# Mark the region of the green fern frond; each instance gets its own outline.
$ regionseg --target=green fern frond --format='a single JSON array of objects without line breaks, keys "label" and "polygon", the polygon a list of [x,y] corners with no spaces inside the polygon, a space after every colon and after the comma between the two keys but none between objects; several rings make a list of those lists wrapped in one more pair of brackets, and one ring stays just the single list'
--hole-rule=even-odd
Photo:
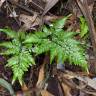
[{"label": "green fern frond", "polygon": [[54,32],[53,30],[53,34],[57,36],[59,38],[64,39],[62,38],[66,39],[65,38],[69,39],[67,38],[72,38],[78,33],[74,32],[67,32],[63,30],[61,31],[57,32],[59,31]]},{"label": "green fern frond", "polygon": [[42,42],[39,42],[39,44],[37,44],[37,47],[36,45],[33,51],[37,54],[41,54],[48,51],[49,50],[51,45],[50,41],[46,39],[42,39]]},{"label": "green fern frond", "polygon": [[[59,47],[57,51],[58,55],[57,53],[58,57],[59,58],[60,58],[64,61],[65,60],[69,60],[70,64],[73,64],[78,65],[84,68],[86,66],[85,70],[86,68],[87,70],[87,63],[86,59],[84,55],[84,51],[80,46],[80,42],[77,41],[72,38],[67,38],[63,39],[65,38],[61,39],[60,37],[60,39],[55,37],[55,39],[53,39],[53,43],[54,42],[58,45],[56,47],[60,46]],[[61,55],[62,56],[59,55],[60,53]],[[63,51],[63,55],[62,53]],[[60,61],[59,59],[58,61]]]},{"label": "green fern frond", "polygon": [[82,39],[88,32],[88,27],[86,21],[83,17],[80,17],[80,35]]},{"label": "green fern frond", "polygon": [[17,32],[17,36],[21,42],[22,41],[25,40],[26,34],[26,32]]},{"label": "green fern frond", "polygon": [[48,33],[44,31],[45,32],[35,32],[35,34],[30,34],[26,36],[24,43],[37,43],[41,42],[41,38],[45,38],[51,34],[49,33]]},{"label": "green fern frond", "polygon": [[[28,71],[28,69],[31,65],[32,67],[32,64],[35,64],[35,61],[31,54],[29,49],[32,49],[32,43],[31,45],[26,43],[25,45],[23,42],[25,39],[26,38],[22,36],[26,36],[25,33],[19,32],[18,33],[14,32],[16,33],[15,37],[11,34],[10,36],[9,33],[12,33],[10,32],[5,32],[9,34],[8,35],[13,38],[12,40],[8,42],[4,42],[0,43],[0,47],[1,46],[6,48],[4,52],[4,49],[3,52],[0,53],[2,55],[8,55],[12,56],[7,60],[8,64],[7,62],[6,66],[11,68],[13,72],[13,78],[12,83],[16,82],[15,81],[15,80],[19,80],[20,84],[22,84],[23,80],[23,76],[26,71]],[[8,31],[7,28],[6,31]]]},{"label": "green fern frond", "polygon": [[[24,72],[28,71],[29,66],[32,66],[30,65],[35,64],[35,62],[30,53],[29,52],[24,50],[25,51],[22,51],[19,55],[11,57],[8,61],[8,64],[5,66],[10,67],[11,67],[13,71],[14,75],[13,77],[13,81],[11,82],[15,83],[14,82],[17,78],[20,82],[21,85],[22,83]],[[20,78],[20,76],[21,76],[21,77]]]},{"label": "green fern frond", "polygon": [[17,64],[18,64],[18,56],[12,56],[11,58],[7,60],[8,63],[6,65],[7,67],[11,67]]},{"label": "green fern frond", "polygon": [[5,51],[0,53],[0,55],[12,55],[17,54],[17,51],[14,49],[8,49]]},{"label": "green fern frond", "polygon": [[[50,51],[50,63],[52,63],[52,62],[56,56],[57,58],[57,62],[63,61],[61,62],[63,62],[67,60],[68,60],[70,64],[78,65],[85,69],[86,71],[88,68],[88,67],[86,59],[83,48],[81,48],[80,43],[80,42],[74,39],[74,36],[77,34],[74,32],[67,32],[62,29],[58,30],[53,27],[51,27],[47,30],[47,29],[45,30],[46,32],[43,31],[45,34],[48,30],[50,34],[51,33],[52,34],[46,35],[43,39],[42,36],[37,37],[40,41],[41,42],[37,42],[37,46],[34,48],[36,53],[39,54]],[[59,23],[61,22],[61,21],[64,22],[65,18],[63,21],[61,20]],[[59,28],[62,28],[63,27],[62,23],[60,26],[62,25],[62,27]],[[33,35],[36,36],[36,34]],[[39,35],[39,32],[38,33]]]},{"label": "green fern frond", "polygon": [[53,27],[56,29],[62,29],[63,28],[65,24],[67,19],[71,16],[71,14],[67,16],[62,18],[62,19],[57,20],[55,21],[57,22],[53,23]]},{"label": "green fern frond", "polygon": [[40,40],[36,35],[30,34],[28,36],[27,34],[25,41],[22,43],[36,43],[40,41]]},{"label": "green fern frond", "polygon": [[15,38],[17,34],[16,33],[16,32],[9,28],[5,28],[7,29],[0,29],[0,31],[6,33],[9,37],[14,38]]},{"label": "green fern frond", "polygon": [[8,48],[13,48],[13,46],[12,42],[2,42],[1,44],[0,42],[0,46]]},{"label": "green fern frond", "polygon": [[[70,64],[73,64],[78,65],[84,68],[85,69],[89,68],[87,67],[87,63],[86,59],[84,55],[84,51],[80,46],[80,42],[75,40],[74,38],[73,40],[73,37],[75,34],[71,32],[66,32],[66,34],[63,30],[63,32],[61,31],[57,33],[55,34],[56,31],[54,29],[54,33],[51,35],[49,36],[51,37],[44,38],[40,37],[42,38],[39,37],[39,39],[42,41],[38,43],[37,41],[37,45],[34,49],[34,52],[38,54],[42,54],[42,53],[50,51],[50,63],[52,63],[52,62],[56,56],[58,57],[57,60],[58,62],[62,61],[69,60]],[[60,33],[61,32],[61,35]]]},{"label": "green fern frond", "polygon": [[11,43],[10,41],[8,42],[4,42],[0,43],[0,46],[7,48],[7,50],[5,50],[5,51],[0,53],[2,55],[8,55],[19,54],[19,50],[20,44],[19,45],[20,42],[18,40],[14,39],[14,41],[13,39]]}]

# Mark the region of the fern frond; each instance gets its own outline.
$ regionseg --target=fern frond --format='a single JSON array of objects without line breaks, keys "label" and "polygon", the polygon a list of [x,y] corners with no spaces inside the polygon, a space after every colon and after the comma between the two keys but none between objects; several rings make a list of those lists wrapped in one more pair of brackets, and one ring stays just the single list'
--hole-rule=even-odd
[{"label": "fern frond", "polygon": [[[40,40],[39,44],[37,41],[37,46],[35,47],[35,51],[38,55],[39,54],[50,51],[50,63],[52,63],[52,62],[56,56],[57,58],[57,59],[58,64],[61,60],[63,62],[67,60],[71,63],[70,64],[80,65],[78,66],[80,66],[86,70],[87,70],[88,67],[84,52],[83,48],[80,47],[80,42],[76,40],[73,37],[77,34],[73,32],[67,32],[62,29],[58,30],[50,27],[49,30],[52,33],[49,35],[44,38],[43,39],[41,35],[39,38]],[[46,29],[45,31],[47,32],[48,30]],[[65,18],[63,21],[64,23]]]},{"label": "fern frond", "polygon": [[10,29],[11,28],[8,28],[4,29],[0,29],[0,31],[6,33],[9,37],[14,38],[16,37],[16,32]]},{"label": "fern frond", "polygon": [[37,36],[33,34],[29,34],[28,36],[27,34],[25,41],[22,43],[36,43],[40,41],[40,40]]},{"label": "fern frond", "polygon": [[12,40],[12,42],[8,41],[10,42],[2,42],[0,45],[1,46],[7,48],[6,51],[0,53],[2,55],[8,55],[19,54],[19,46],[20,48],[18,40],[14,40],[16,39]]},{"label": "fern frond", "polygon": [[7,60],[8,63],[6,65],[7,67],[11,67],[17,64],[18,64],[18,56],[12,56],[11,58]]},{"label": "fern frond", "polygon": [[[17,78],[20,82],[21,83],[23,79],[24,72],[28,71],[29,66],[32,66],[30,65],[35,64],[35,62],[30,53],[28,52],[30,51],[21,50],[23,51],[19,53],[21,54],[15,55],[8,60],[8,64],[5,66],[10,67],[11,67],[13,71],[14,75],[13,77],[14,77],[12,82],[14,83],[14,82]],[[21,76],[21,77],[20,78],[20,76]]]},{"label": "fern frond", "polygon": [[52,42],[47,39],[42,39],[42,41],[39,45],[38,43],[37,45],[34,49],[33,51],[37,54],[41,54],[48,51],[50,48],[51,44],[49,43]]},{"label": "fern frond", "polygon": [[88,32],[88,27],[86,21],[83,17],[80,17],[80,34],[81,38],[85,36]]},{"label": "fern frond", "polygon": [[57,37],[62,39],[62,40],[66,38],[66,39],[71,38],[72,38],[78,33],[74,32],[67,32],[63,30],[62,31],[58,31],[54,32],[53,30],[53,34]]},{"label": "fern frond", "polygon": [[70,64],[73,64],[78,65],[84,68],[86,66],[85,70],[88,66],[87,65],[86,57],[85,59],[84,55],[84,51],[80,46],[80,42],[79,42],[75,40],[70,37],[71,38],[66,38],[64,39],[63,37],[63,39],[56,37],[54,37],[53,41],[56,45],[57,43],[56,48],[58,48],[57,53],[58,58],[58,62],[61,61],[69,60]]},{"label": "fern frond", "polygon": [[21,42],[22,41],[25,40],[26,34],[26,32],[17,32],[17,36]]},{"label": "fern frond", "polygon": [[53,23],[53,27],[56,29],[62,29],[63,28],[65,24],[67,19],[71,16],[71,14],[67,16],[62,18],[62,19],[57,20],[55,21],[57,22]]},{"label": "fern frond", "polygon": [[35,32],[35,34],[30,34],[26,36],[24,43],[37,43],[41,42],[41,38],[48,38],[46,37],[50,35],[50,33],[44,32]]},{"label": "fern frond", "polygon": [[13,46],[12,42],[2,42],[1,44],[0,42],[0,46],[8,48],[13,48]]},{"label": "fern frond", "polygon": [[[4,55],[8,55],[12,56],[7,60],[8,64],[7,62],[6,66],[11,68],[13,72],[13,78],[12,83],[16,82],[15,81],[15,80],[19,80],[20,84],[22,84],[23,80],[24,71],[25,72],[29,70],[27,69],[31,66],[33,65],[31,64],[35,64],[35,62],[34,58],[33,58],[31,53],[29,53],[33,51],[29,51],[32,49],[32,43],[31,45],[28,43],[24,44],[23,42],[25,39],[26,38],[22,36],[26,36],[25,33],[19,32],[17,33],[15,32],[11,34],[12,31],[5,29],[7,30],[3,29],[5,30],[1,30],[7,33],[7,35],[8,35],[12,38],[13,38],[11,41],[7,42],[2,42],[0,45],[1,46],[6,48],[6,50],[0,53],[0,54]],[[15,36],[12,34],[16,33]],[[6,32],[7,31],[9,32]]]},{"label": "fern frond", "polygon": [[5,51],[0,53],[0,55],[11,55],[18,54],[16,50],[14,49],[8,49]]}]

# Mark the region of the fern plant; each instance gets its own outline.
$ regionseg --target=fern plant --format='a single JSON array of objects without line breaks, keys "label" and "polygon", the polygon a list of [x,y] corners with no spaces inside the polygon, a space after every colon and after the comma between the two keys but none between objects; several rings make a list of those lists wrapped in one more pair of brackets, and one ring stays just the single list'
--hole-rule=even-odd
[{"label": "fern plant", "polygon": [[6,50],[0,53],[3,55],[8,55],[11,57],[8,60],[8,64],[5,66],[11,67],[11,68],[13,72],[13,78],[12,83],[13,83],[18,79],[20,83],[21,84],[22,84],[24,72],[28,71],[29,66],[36,63],[35,62],[33,57],[33,53],[34,54],[38,55],[46,52],[50,52],[50,64],[52,64],[52,62],[56,57],[57,59],[57,63],[66,61],[66,60],[70,62],[70,64],[73,64],[78,65],[85,69],[86,70],[88,70],[88,67],[84,50],[81,45],[79,41],[75,40],[74,37],[76,33],[74,32],[66,32],[63,28],[69,16],[67,16],[63,18],[54,22],[54,23],[47,27],[45,26],[43,26],[42,30],[38,32],[30,33],[20,32],[16,32],[10,29],[0,29],[0,31],[4,32],[5,33],[11,38],[11,40],[6,42],[1,42],[0,45],[1,46],[5,48],[6,48]]},{"label": "fern plant", "polygon": [[31,34],[27,35],[27,36],[24,42],[25,44],[28,43],[34,43],[35,45],[34,49],[32,50],[37,54],[41,54],[45,52],[50,52],[50,63],[52,63],[52,62],[56,56],[57,58],[57,63],[61,62],[61,61],[63,62],[67,60],[72,64],[78,65],[85,69],[86,70],[88,70],[88,67],[85,54],[84,50],[81,45],[79,41],[75,40],[74,37],[76,33],[74,32],[67,32],[63,30],[63,28],[69,16],[63,18],[59,20],[58,20],[49,26],[48,27],[44,26],[41,32],[36,32],[33,34]]},{"label": "fern plant", "polygon": [[0,53],[2,55],[9,55],[10,57],[8,60],[8,62],[6,66],[10,67],[12,69],[13,73],[13,78],[12,83],[14,83],[17,78],[22,86],[22,84],[24,72],[28,71],[29,66],[32,66],[30,65],[35,64],[34,58],[33,58],[30,50],[32,49],[32,43],[31,45],[29,44],[24,44],[22,43],[25,39],[26,34],[23,32],[17,32],[13,31],[10,29],[0,29],[0,31],[4,32],[12,39],[9,41],[1,42],[0,45],[1,46],[5,48],[6,48],[6,50]]}]

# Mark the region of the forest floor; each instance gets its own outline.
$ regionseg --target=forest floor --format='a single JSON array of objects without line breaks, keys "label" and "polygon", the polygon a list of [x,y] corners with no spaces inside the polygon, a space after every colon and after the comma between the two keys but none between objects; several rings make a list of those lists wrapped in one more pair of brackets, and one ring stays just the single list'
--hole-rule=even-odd
[{"label": "forest floor", "polygon": [[[88,26],[88,32],[87,33],[84,33],[86,36],[83,37],[77,36],[75,37],[77,40],[83,41],[88,43],[86,43],[88,47],[86,48],[86,52],[88,56],[87,60],[89,68],[88,68],[88,72],[84,72],[80,66],[69,65],[68,62],[66,62],[64,67],[63,70],[61,70],[62,68],[57,68],[56,64],[53,64],[53,65],[48,64],[51,62],[49,61],[49,55],[42,54],[36,58],[36,62],[37,62],[36,66],[32,66],[28,69],[28,71],[24,73],[24,77],[23,78],[24,79],[24,84],[21,86],[17,80],[13,85],[11,84],[13,75],[12,70],[8,67],[5,66],[9,57],[0,55],[0,78],[2,78],[7,82],[5,85],[3,85],[4,82],[2,84],[0,83],[0,96],[96,96],[96,0],[0,0],[0,28],[8,27],[16,31],[17,33],[19,29],[20,31],[24,32],[25,31],[29,33],[38,30],[38,28],[41,28],[41,27],[44,23],[45,25],[50,25],[54,21],[70,14],[72,15],[69,18],[66,24],[64,24],[68,31],[80,32],[80,16],[84,17],[87,23]],[[7,41],[9,38],[4,34],[2,32],[0,32],[0,44],[2,41]],[[12,87],[12,90],[7,86],[7,88],[6,88],[6,85],[8,83]],[[12,94],[10,95],[10,91],[7,90],[11,90],[11,91],[14,90],[15,94]],[[2,48],[0,48],[0,50],[2,50]],[[45,72],[47,75],[45,76]],[[2,81],[0,81],[1,83]],[[47,68],[44,68],[47,67]]]}]

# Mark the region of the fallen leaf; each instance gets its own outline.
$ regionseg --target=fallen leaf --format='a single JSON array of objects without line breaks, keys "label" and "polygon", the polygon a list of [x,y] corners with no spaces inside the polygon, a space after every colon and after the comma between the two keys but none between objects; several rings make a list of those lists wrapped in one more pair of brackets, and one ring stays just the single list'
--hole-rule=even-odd
[{"label": "fallen leaf", "polygon": [[0,0],[0,8],[2,5],[5,1],[6,0]]},{"label": "fallen leaf", "polygon": [[21,14],[19,18],[20,22],[23,22],[24,23],[23,28],[26,29],[25,31],[31,28],[34,23],[35,23],[37,16],[37,14],[35,14],[32,16],[27,15],[23,14]]},{"label": "fallen leaf", "polygon": [[63,83],[61,84],[62,86],[62,88],[64,92],[64,96],[72,96],[71,93],[71,89],[67,84]]},{"label": "fallen leaf", "polygon": [[49,92],[46,90],[42,90],[41,93],[42,96],[55,96],[53,95]]},{"label": "fallen leaf", "polygon": [[42,65],[40,70],[39,73],[37,84],[36,83],[37,88],[40,88],[42,86],[42,82],[43,82],[45,76],[44,73],[44,65]]}]

